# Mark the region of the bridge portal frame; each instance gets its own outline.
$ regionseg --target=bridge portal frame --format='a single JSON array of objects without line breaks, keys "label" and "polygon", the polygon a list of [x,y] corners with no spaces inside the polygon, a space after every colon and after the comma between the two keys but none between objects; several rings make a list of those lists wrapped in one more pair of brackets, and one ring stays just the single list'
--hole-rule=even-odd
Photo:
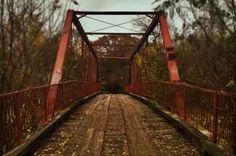
[{"label": "bridge portal frame", "polygon": [[[132,63],[134,56],[138,53],[145,43],[150,35],[160,22],[160,28],[163,39],[163,44],[165,48],[166,57],[166,61],[169,73],[170,80],[177,83],[180,82],[180,79],[174,49],[172,43],[165,14],[163,11],[156,12],[154,11],[148,11],[144,12],[140,11],[122,11],[124,12],[116,11],[80,11],[68,10],[67,13],[65,22],[59,43],[59,47],[57,51],[57,56],[55,62],[54,67],[51,78],[50,84],[52,85],[60,83],[63,75],[63,70],[65,58],[69,40],[70,31],[73,23],[82,38],[82,42],[84,41],[95,58],[96,62],[96,72],[97,70],[96,77],[98,83],[98,57],[91,43],[88,38],[88,35],[142,35],[142,37],[135,48],[131,55],[130,59],[130,65],[129,78],[130,86],[132,86],[132,81],[133,77],[132,76],[134,71]],[[81,18],[88,15],[139,15],[154,16],[152,21],[145,33],[121,33],[99,32],[85,32],[82,25],[79,20]],[[57,86],[53,86],[49,88],[47,96],[47,101],[45,115],[45,121],[51,120],[54,115],[54,113],[58,91]],[[179,109],[178,114],[184,118],[184,105],[183,101],[184,97],[181,91],[176,91],[176,101],[178,105]],[[117,57],[116,59],[125,59]],[[81,17],[77,17],[78,14]]]}]

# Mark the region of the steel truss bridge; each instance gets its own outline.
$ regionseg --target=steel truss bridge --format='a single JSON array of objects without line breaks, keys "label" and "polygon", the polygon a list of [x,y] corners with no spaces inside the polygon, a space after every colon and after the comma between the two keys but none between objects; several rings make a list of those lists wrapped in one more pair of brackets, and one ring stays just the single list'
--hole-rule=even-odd
[{"label": "steel truss bridge", "polygon": [[[227,150],[221,147],[225,145],[231,152],[235,152],[236,146],[236,95],[231,93],[199,87],[185,83],[180,78],[174,49],[164,12],[123,12],[111,11],[105,12],[68,10],[59,45],[50,84],[0,95],[0,149],[2,154],[9,152],[8,155],[19,155],[29,153],[37,155],[53,154],[58,155],[178,155],[220,155]],[[126,33],[112,32],[85,32],[80,20],[91,15],[107,15],[115,17],[119,16],[136,15],[148,17],[152,21],[145,32],[130,32]],[[129,62],[129,84],[125,86],[127,94],[101,94],[98,72],[98,62],[104,59],[117,60],[125,60]],[[151,81],[147,78],[147,73],[140,69],[140,56],[145,57],[152,55],[144,47],[149,37],[156,28],[161,32],[162,46],[169,75],[169,81]],[[96,51],[96,46],[89,39],[89,35],[119,35],[124,36],[129,35],[140,36],[137,45],[117,45],[121,47],[128,47],[130,53],[123,55],[111,55]],[[72,44],[80,42],[79,55],[80,61],[87,66],[81,66],[81,73],[86,73],[80,79],[71,81],[62,81],[63,71],[66,57],[69,53],[69,49],[73,48]],[[111,24],[111,26],[124,27],[120,25]]]}]

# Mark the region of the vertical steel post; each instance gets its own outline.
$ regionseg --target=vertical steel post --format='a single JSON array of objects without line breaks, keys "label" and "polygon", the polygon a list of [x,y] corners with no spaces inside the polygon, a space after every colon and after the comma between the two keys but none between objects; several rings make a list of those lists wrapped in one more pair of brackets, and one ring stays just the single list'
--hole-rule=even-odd
[{"label": "vertical steel post", "polygon": [[50,120],[53,117],[56,101],[57,100],[58,86],[54,84],[56,84],[60,83],[62,78],[64,63],[65,58],[69,40],[69,37],[71,29],[73,15],[73,11],[68,9],[66,19],[62,34],[60,41],[59,46],[57,53],[56,62],[55,60],[54,68],[51,79],[51,85],[55,85],[49,88],[47,99],[46,112],[46,121]]},{"label": "vertical steel post", "polygon": [[[176,60],[176,56],[174,50],[172,40],[170,36],[168,25],[165,14],[163,13],[162,13],[159,18],[160,24],[161,32],[163,39],[163,45],[164,43],[166,57],[167,65],[169,73],[170,80],[173,82],[177,82],[177,84],[180,80],[177,64]],[[184,93],[182,88],[181,90],[181,85],[176,87],[178,88],[177,89],[175,95],[176,105],[177,103],[178,114],[181,118],[185,118],[185,108]]]},{"label": "vertical steel post", "polygon": [[233,150],[233,154],[236,155],[236,114],[234,113],[231,115],[233,116],[232,129],[232,143],[231,147]]},{"label": "vertical steel post", "polygon": [[168,25],[166,18],[166,16],[162,13],[159,18],[160,22],[161,32],[163,39],[163,43],[165,48],[165,52],[167,61],[167,64],[169,72],[169,76],[171,81],[180,81],[179,73],[178,70],[176,60],[176,58],[173,46],[171,37],[170,36]]},{"label": "vertical steel post", "polygon": [[132,83],[132,63],[133,59],[130,59],[129,62],[129,85],[133,84]]},{"label": "vertical steel post", "polygon": [[21,122],[22,122],[20,114],[21,114],[20,111],[21,111],[20,106],[20,101],[19,97],[20,95],[19,93],[16,97],[15,113],[16,119],[16,138],[18,142],[20,142],[22,135],[22,127]]},{"label": "vertical steel post", "polygon": [[185,120],[186,120],[186,111],[185,98],[185,94],[186,94],[185,90],[185,86],[180,83],[177,84],[177,89],[175,93],[175,99],[177,106],[177,112],[180,117]]},{"label": "vertical steel post", "polygon": [[96,82],[99,83],[99,60],[97,59],[95,59],[96,67]]},{"label": "vertical steel post", "polygon": [[129,84],[126,89],[127,92],[133,92],[132,87],[133,89],[132,85],[133,86],[132,82],[133,84],[133,72],[132,74],[133,68],[133,59],[130,59],[129,62]]},{"label": "vertical steel post", "polygon": [[213,134],[212,138],[214,143],[217,143],[217,139],[218,135],[217,136],[218,132],[217,134],[218,130],[218,107],[219,99],[219,95],[216,95],[212,98],[214,98],[213,101]]}]

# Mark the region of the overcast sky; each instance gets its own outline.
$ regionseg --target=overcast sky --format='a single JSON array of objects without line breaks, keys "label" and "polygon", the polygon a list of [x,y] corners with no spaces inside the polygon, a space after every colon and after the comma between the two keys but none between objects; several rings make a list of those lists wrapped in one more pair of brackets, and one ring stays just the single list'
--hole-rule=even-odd
[{"label": "overcast sky", "polygon": [[[80,5],[76,6],[71,3],[70,8],[75,10],[90,11],[151,11],[153,10],[152,1],[154,0],[78,0],[79,4]],[[112,25],[102,23],[91,19],[85,18],[84,17],[81,21],[86,32],[87,31],[88,32],[107,27],[111,26]],[[105,21],[111,23],[115,24],[119,24],[133,19],[137,17],[135,16],[88,16],[90,17]],[[104,31],[111,32],[133,32],[117,27],[113,27],[115,28],[112,28],[100,31],[101,32],[106,32]],[[135,28],[132,23],[128,24],[122,25],[123,26],[131,29],[138,30],[138,28]]]},{"label": "overcast sky", "polygon": [[123,10],[130,11],[143,11],[152,10],[152,1],[154,0],[81,0],[79,1],[80,5],[80,9],[83,10],[98,10],[96,11],[103,10],[118,10],[125,11]]},{"label": "overcast sky", "polygon": [[[80,4],[76,6],[71,3],[69,6],[70,9],[86,11],[153,11],[154,6],[152,4],[153,0],[77,0]],[[99,29],[111,26],[111,25],[92,20],[85,17],[80,20],[86,32],[90,32]],[[110,23],[117,24],[118,24],[137,18],[136,16],[88,16],[90,17],[105,21]],[[114,27],[115,28],[105,29],[107,30],[102,30],[99,32],[133,32],[118,27]],[[128,23],[130,24],[121,25],[123,26],[131,29],[138,30],[139,28],[133,26],[132,23]],[[174,24],[181,25],[181,23],[178,19],[171,22]],[[90,39],[97,39],[93,36],[91,36]]]}]

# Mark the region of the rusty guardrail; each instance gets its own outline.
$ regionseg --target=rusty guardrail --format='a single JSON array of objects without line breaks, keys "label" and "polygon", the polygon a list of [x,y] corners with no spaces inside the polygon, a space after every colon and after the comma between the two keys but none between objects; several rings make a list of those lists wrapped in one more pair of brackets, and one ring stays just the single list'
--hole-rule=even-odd
[{"label": "rusty guardrail", "polygon": [[30,88],[23,90],[5,94],[0,95],[0,145],[2,152],[6,152],[15,147],[21,143],[26,139],[28,139],[31,133],[35,131],[41,126],[48,122],[45,122],[47,99],[48,91],[50,87],[58,87],[58,93],[56,101],[55,112],[57,114],[62,110],[70,106],[71,103],[80,98],[90,95],[95,92],[99,90],[99,86],[96,82],[80,81],[69,81],[54,85],[46,85],[38,87]]},{"label": "rusty guardrail", "polygon": [[210,140],[216,143],[226,146],[231,146],[233,150],[235,148],[236,122],[236,94],[222,91],[207,89],[183,83],[179,83],[160,81],[154,82],[146,82],[138,84],[132,84],[128,89],[132,92],[146,97],[156,101],[166,109],[176,114],[179,110],[176,98],[178,92],[183,96],[184,102],[184,117],[183,119],[190,123],[197,128],[202,131],[206,132]]}]

